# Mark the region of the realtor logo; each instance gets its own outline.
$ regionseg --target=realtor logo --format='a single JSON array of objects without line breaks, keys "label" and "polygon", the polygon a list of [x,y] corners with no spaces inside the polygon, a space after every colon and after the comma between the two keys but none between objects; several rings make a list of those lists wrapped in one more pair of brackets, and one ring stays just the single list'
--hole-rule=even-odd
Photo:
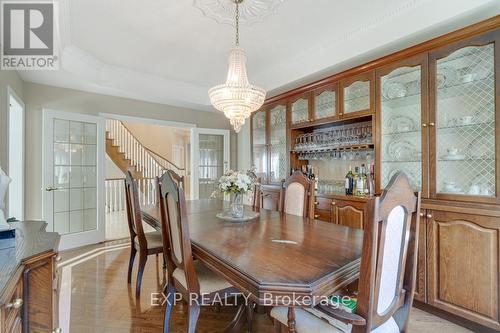
[{"label": "realtor logo", "polygon": [[58,69],[58,58],[55,52],[55,35],[54,30],[55,4],[51,1],[39,1],[35,2],[15,1],[1,1],[1,25],[2,29],[1,38],[1,69],[6,70],[51,70]]}]

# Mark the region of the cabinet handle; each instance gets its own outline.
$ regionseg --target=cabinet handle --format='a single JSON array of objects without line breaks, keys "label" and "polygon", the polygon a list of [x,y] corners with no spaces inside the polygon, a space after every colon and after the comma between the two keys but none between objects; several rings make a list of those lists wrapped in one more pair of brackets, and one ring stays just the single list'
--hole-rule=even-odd
[{"label": "cabinet handle", "polygon": [[337,203],[332,201],[331,205],[335,205]]},{"label": "cabinet handle", "polygon": [[315,214],[314,217],[316,219],[320,216]]},{"label": "cabinet handle", "polygon": [[420,217],[424,217],[424,213],[421,212],[420,215]]},{"label": "cabinet handle", "polygon": [[423,123],[422,126],[423,127],[427,127],[427,124]]},{"label": "cabinet handle", "polygon": [[427,214],[427,216],[426,217],[430,219],[432,218],[432,214]]},{"label": "cabinet handle", "polygon": [[339,113],[340,116],[344,114],[343,113]]},{"label": "cabinet handle", "polygon": [[22,307],[23,303],[23,299],[19,298],[17,298],[11,303],[6,304],[6,306],[4,307],[9,308],[18,309]]},{"label": "cabinet handle", "polygon": [[318,205],[320,203],[318,202],[314,202],[315,205]]},{"label": "cabinet handle", "polygon": [[432,123],[428,123],[430,124],[428,125],[432,127],[436,125],[435,124],[434,122],[430,122]]},{"label": "cabinet handle", "polygon": [[61,333],[62,331],[62,329],[60,328],[56,328],[52,330],[52,333]]}]

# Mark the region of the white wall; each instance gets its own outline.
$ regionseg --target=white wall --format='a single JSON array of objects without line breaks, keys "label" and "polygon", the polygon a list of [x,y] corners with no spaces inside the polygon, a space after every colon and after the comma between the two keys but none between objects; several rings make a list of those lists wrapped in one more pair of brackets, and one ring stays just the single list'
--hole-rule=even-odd
[{"label": "white wall", "polygon": [[237,166],[238,170],[247,170],[251,168],[251,161],[250,138],[250,120],[247,120],[242,128],[238,134],[237,139],[237,157],[238,155]]},{"label": "white wall", "polygon": [[25,82],[24,87],[24,101],[26,105],[26,209],[25,215],[27,219],[42,219],[42,140],[42,109],[46,108],[61,111],[98,115],[100,113],[108,113],[163,120],[193,123],[200,127],[230,129],[229,121],[220,113],[193,110],[123,98],[109,96]]},{"label": "white wall", "polygon": [[22,100],[23,98],[23,83],[17,71],[4,70],[0,70],[0,165],[8,174],[8,114],[9,110],[8,105],[8,97],[7,88],[9,85]]}]

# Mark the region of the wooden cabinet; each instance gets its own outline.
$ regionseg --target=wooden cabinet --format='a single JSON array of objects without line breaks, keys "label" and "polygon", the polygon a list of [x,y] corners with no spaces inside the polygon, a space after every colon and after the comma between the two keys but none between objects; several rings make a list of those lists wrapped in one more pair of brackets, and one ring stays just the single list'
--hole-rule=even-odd
[{"label": "wooden cabinet", "polygon": [[416,284],[415,288],[414,299],[423,302],[427,302],[427,235],[427,224],[426,211],[422,210],[420,213],[420,219],[418,241],[418,250],[417,267]]},{"label": "wooden cabinet", "polygon": [[303,95],[297,96],[290,100],[289,105],[290,103],[290,119],[291,125],[298,125],[304,123],[311,122],[312,120],[311,94],[309,93]]},{"label": "wooden cabinet", "polygon": [[500,331],[499,312],[500,308],[499,297],[499,286],[500,276],[499,272],[500,240],[500,217],[494,217],[435,210],[428,210],[427,215],[428,222],[427,243],[427,262],[428,285],[427,293],[428,303],[436,307]]},{"label": "wooden cabinet", "polygon": [[364,228],[365,206],[366,206],[364,202],[351,201],[347,201],[335,199],[332,202],[332,222],[354,228],[362,229]]},{"label": "wooden cabinet", "polygon": [[280,207],[281,193],[282,186],[262,185],[260,191],[261,191],[260,198],[261,202],[259,203],[261,208],[274,211],[278,211]]},{"label": "wooden cabinet", "polygon": [[0,333],[21,332],[20,328],[22,323],[23,311],[25,306],[23,296],[23,282],[21,277],[22,269],[19,269],[14,276],[14,282],[9,284],[1,297],[0,318]]},{"label": "wooden cabinet", "polygon": [[432,198],[451,200],[492,203],[500,203],[500,178],[498,174],[500,167],[500,134],[499,136],[500,122],[500,86],[498,79],[500,75],[500,28],[496,30],[444,46],[429,53],[430,79],[430,117],[428,125],[430,130],[429,152],[430,156],[430,193]]}]

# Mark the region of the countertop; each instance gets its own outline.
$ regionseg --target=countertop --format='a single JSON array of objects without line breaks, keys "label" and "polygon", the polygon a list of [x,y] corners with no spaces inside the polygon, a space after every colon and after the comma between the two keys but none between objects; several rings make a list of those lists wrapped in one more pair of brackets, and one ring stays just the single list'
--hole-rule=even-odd
[{"label": "countertop", "polygon": [[321,198],[325,198],[341,200],[348,201],[366,202],[370,199],[374,196],[367,196],[361,197],[343,194],[341,193],[316,193],[315,196]]},{"label": "countertop", "polygon": [[[33,257],[50,251],[57,252],[60,237],[58,233],[54,232],[45,232],[47,223],[40,221],[25,221],[21,222],[14,222],[10,224],[16,229],[15,247],[8,248],[0,250],[0,296],[4,291],[5,288],[8,284],[10,279],[15,273],[18,268],[27,260]],[[0,240],[1,243],[5,240]]]}]

